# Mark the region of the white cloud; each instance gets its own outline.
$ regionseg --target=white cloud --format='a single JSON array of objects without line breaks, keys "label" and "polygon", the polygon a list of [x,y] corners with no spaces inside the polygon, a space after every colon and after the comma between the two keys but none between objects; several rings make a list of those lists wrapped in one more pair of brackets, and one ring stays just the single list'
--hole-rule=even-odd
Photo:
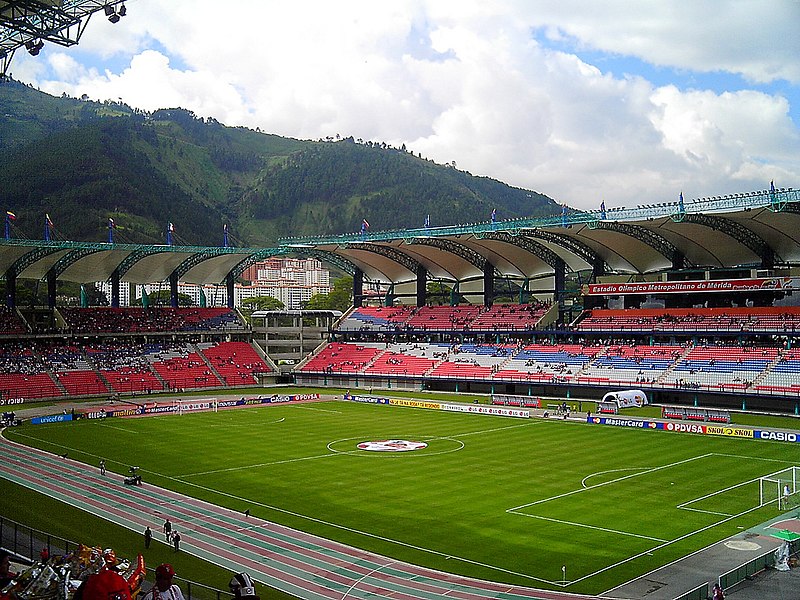
[{"label": "white cloud", "polygon": [[[460,168],[540,191],[581,209],[596,207],[603,198],[609,206],[671,200],[680,189],[697,196],[760,188],[771,179],[792,186],[800,179],[800,133],[786,98],[759,87],[720,93],[702,85],[704,73],[729,72],[759,83],[782,78],[796,98],[800,76],[800,39],[792,30],[800,5],[794,2],[633,3],[611,0],[605,3],[453,0],[323,1],[234,0],[222,6],[210,0],[139,0],[128,3],[128,15],[115,26],[100,18],[91,22],[78,48],[61,51],[48,46],[39,59],[17,58],[16,76],[54,94],[87,95],[95,99],[118,99],[147,110],[180,106],[230,125],[244,125],[287,136],[313,139],[338,134],[405,146],[439,162],[456,162]],[[584,50],[601,51],[696,75],[694,90],[647,80],[648,74],[607,72],[580,58]],[[534,31],[560,43],[537,43]]]}]

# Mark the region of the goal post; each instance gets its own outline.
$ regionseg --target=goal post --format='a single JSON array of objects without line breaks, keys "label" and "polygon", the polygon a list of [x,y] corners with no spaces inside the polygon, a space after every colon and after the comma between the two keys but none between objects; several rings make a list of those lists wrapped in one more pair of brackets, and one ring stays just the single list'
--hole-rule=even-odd
[{"label": "goal post", "polygon": [[775,503],[779,509],[785,509],[784,503],[789,498],[784,498],[785,490],[788,485],[788,496],[791,497],[798,493],[800,484],[800,467],[793,466],[759,478],[759,507]]}]

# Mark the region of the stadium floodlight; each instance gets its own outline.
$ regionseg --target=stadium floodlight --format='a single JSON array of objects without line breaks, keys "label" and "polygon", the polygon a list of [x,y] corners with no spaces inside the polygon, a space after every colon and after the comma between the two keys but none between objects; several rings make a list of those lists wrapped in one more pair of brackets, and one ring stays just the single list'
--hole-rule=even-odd
[{"label": "stadium floodlight", "polygon": [[44,42],[40,39],[32,39],[25,42],[25,47],[29,54],[33,56],[37,56],[40,52],[44,45]]}]

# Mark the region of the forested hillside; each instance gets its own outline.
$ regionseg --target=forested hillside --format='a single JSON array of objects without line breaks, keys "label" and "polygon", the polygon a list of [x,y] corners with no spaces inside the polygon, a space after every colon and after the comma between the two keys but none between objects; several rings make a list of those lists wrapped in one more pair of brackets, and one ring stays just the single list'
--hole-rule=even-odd
[{"label": "forested hillside", "polygon": [[431,162],[402,149],[353,139],[313,141],[296,140],[242,128],[227,127],[214,120],[199,118],[189,111],[175,108],[143,113],[118,102],[97,103],[82,99],[51,97],[15,81],[0,83],[0,208],[14,212],[13,237],[42,238],[45,214],[49,214],[59,239],[104,241],[109,217],[116,223],[116,242],[163,243],[168,222],[174,223],[176,244],[220,245],[223,225],[228,223],[232,242],[238,246],[272,245],[280,237],[357,231],[363,218],[369,220],[372,230],[421,227],[427,214],[433,226],[486,221],[494,208],[501,219],[558,213],[556,204],[545,196]]}]

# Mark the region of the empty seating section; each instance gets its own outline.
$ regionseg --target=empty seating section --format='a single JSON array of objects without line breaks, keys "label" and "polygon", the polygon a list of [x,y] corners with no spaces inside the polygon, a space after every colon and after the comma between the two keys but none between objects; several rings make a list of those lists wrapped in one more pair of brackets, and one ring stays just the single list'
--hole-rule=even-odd
[{"label": "empty seating section", "polygon": [[580,331],[667,332],[684,332],[707,331],[723,333],[748,332],[788,332],[800,331],[800,307],[761,307],[757,308],[709,308],[687,309],[656,309],[594,310],[586,311],[575,328]]},{"label": "empty seating section", "polygon": [[233,329],[242,329],[243,325],[233,310],[226,308],[183,308],[161,307],[138,308],[134,307],[126,308],[95,307],[91,308],[65,308],[58,309],[65,321],[68,329],[74,333],[133,333],[183,331],[223,331]]},{"label": "empty seating section", "polygon": [[543,304],[498,304],[486,309],[482,309],[476,319],[470,324],[469,329],[475,331],[490,331],[503,330],[508,331],[533,330],[549,309],[551,305]]},{"label": "empty seating section", "polygon": [[23,322],[19,317],[15,309],[3,306],[4,307],[0,307],[0,335],[17,335],[27,333],[27,328]]},{"label": "empty seating section", "polygon": [[361,373],[366,367],[379,353],[384,346],[383,344],[362,344],[334,342],[327,345],[317,354],[304,364],[301,370],[307,372],[332,373]]},{"label": "empty seating section", "polygon": [[477,317],[482,307],[472,305],[462,306],[424,306],[419,308],[411,315],[407,321],[408,328],[418,331],[457,331],[469,329],[471,324]]},{"label": "empty seating section", "polygon": [[269,367],[248,342],[226,342],[224,343],[211,343],[197,344],[198,349],[228,386],[246,385],[257,383],[256,373],[269,372]]},{"label": "empty seating section", "polygon": [[406,320],[410,317],[414,310],[412,306],[397,306],[393,307],[357,307],[341,322],[337,328],[342,331],[393,331],[400,330],[404,327]]},{"label": "empty seating section", "polygon": [[670,367],[674,365],[685,350],[684,346],[668,345],[632,345],[611,345],[577,377],[575,382],[584,383],[594,383],[654,385]]}]

